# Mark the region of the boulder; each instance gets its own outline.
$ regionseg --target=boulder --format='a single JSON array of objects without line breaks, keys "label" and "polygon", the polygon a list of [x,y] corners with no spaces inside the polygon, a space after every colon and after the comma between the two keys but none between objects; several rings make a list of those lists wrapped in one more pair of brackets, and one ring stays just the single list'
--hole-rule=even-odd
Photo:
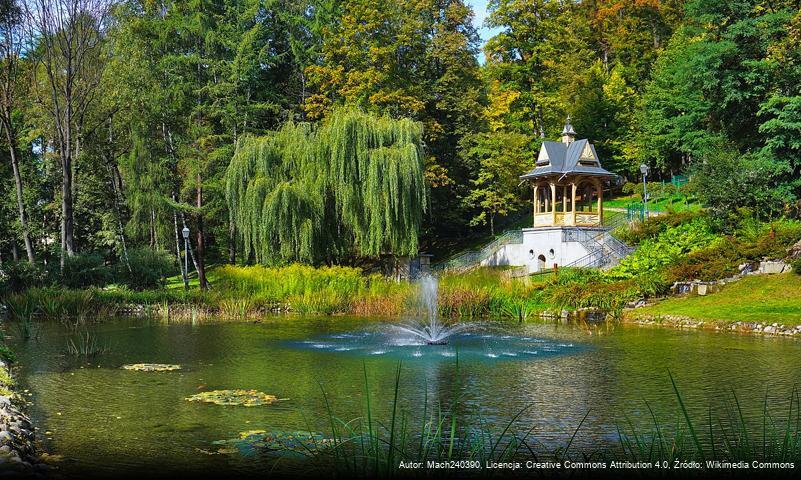
[{"label": "boulder", "polygon": [[792,246],[788,249],[788,257],[793,258],[801,257],[801,240],[797,242]]}]

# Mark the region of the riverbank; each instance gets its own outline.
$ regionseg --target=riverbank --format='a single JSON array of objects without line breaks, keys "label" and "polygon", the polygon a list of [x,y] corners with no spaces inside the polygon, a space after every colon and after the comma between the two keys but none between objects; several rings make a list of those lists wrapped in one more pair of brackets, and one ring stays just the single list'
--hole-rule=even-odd
[{"label": "riverbank", "polygon": [[646,325],[657,325],[676,328],[720,330],[773,335],[801,336],[801,276],[794,273],[783,273],[770,275],[749,275],[737,281],[727,283],[717,292],[702,296],[694,294],[669,297],[639,308],[626,310],[622,318],[624,322]]},{"label": "riverbank", "polygon": [[23,397],[14,391],[14,382],[6,360],[0,360],[0,475],[18,474],[28,477],[43,468],[36,460],[36,450],[34,429],[28,417],[22,412],[24,401]]}]

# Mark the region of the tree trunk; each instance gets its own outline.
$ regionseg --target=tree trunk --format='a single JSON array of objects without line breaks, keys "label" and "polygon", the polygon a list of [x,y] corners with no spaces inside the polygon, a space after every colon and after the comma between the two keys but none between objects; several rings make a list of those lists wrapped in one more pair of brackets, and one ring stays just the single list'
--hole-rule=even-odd
[{"label": "tree trunk", "polygon": [[[182,238],[182,234],[179,230],[177,213],[173,209],[174,229],[176,248],[176,256],[179,266],[184,284],[185,285],[187,284],[188,272],[185,266],[185,261],[181,255],[181,247],[180,242]],[[172,197],[173,202],[176,202],[176,196],[173,192]],[[184,255],[189,255],[188,250]]]},{"label": "tree trunk", "polygon": [[205,274],[204,259],[205,248],[203,216],[200,211],[203,205],[202,202],[202,180],[201,175],[199,172],[197,175],[196,200],[196,207],[198,208],[197,221],[197,249],[198,253],[197,257],[198,277],[201,290],[208,290],[208,285]]},{"label": "tree trunk", "polygon": [[62,162],[62,229],[62,245],[61,266],[63,269],[65,256],[74,256],[74,245],[73,241],[74,229],[73,191],[72,160],[72,152],[68,145],[66,148],[61,148]]},{"label": "tree trunk", "polygon": [[74,180],[72,174],[72,148],[71,150],[68,140],[61,150],[62,157],[61,164],[62,171],[61,192],[61,213],[62,229],[64,250],[69,258],[75,254],[75,249],[73,236],[75,229],[75,220],[74,201],[72,196]]},{"label": "tree trunk", "polygon": [[229,222],[229,264],[236,264],[236,228],[233,222]]},{"label": "tree trunk", "polygon": [[[30,236],[24,201],[22,180],[19,165],[19,159],[17,155],[16,140],[14,132],[10,125],[5,125],[6,136],[9,146],[9,150],[15,182],[16,194],[18,206],[18,210],[23,239],[29,263],[34,263],[35,261],[33,248]],[[10,120],[10,112],[7,116]]]}]

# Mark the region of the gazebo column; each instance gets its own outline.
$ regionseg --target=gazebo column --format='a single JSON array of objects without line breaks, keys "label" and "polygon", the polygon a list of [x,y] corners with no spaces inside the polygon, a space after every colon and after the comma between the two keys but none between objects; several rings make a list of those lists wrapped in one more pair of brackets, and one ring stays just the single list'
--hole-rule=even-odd
[{"label": "gazebo column", "polygon": [[563,213],[567,213],[568,211],[568,189],[567,185],[564,185],[563,188],[563,200],[562,198],[563,204]]},{"label": "gazebo column", "polygon": [[597,199],[598,221],[599,225],[603,224],[602,198],[603,192],[602,185],[599,181],[597,184],[598,194]]},{"label": "gazebo column", "polygon": [[571,197],[572,224],[574,227],[576,224],[576,203],[577,185],[574,181],[571,185],[572,194]]},{"label": "gazebo column", "polygon": [[534,195],[534,205],[533,212],[535,215],[540,212],[538,212],[539,208],[539,185],[535,184],[533,189]]},{"label": "gazebo column", "polygon": [[556,184],[551,182],[551,201],[552,225],[557,225],[557,220],[556,199],[557,195]]}]

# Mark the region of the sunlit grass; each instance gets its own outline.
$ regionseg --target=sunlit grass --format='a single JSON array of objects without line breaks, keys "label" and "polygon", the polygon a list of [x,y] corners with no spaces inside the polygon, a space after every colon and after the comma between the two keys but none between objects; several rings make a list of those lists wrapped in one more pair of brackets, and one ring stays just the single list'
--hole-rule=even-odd
[{"label": "sunlit grass", "polygon": [[789,325],[801,324],[801,276],[791,273],[748,276],[738,281],[725,285],[721,291],[703,296],[694,295],[682,297],[672,297],[661,301],[653,305],[637,309],[627,314],[632,317],[670,315],[685,316],[701,320],[728,322],[743,321],[747,322],[778,323]]}]

